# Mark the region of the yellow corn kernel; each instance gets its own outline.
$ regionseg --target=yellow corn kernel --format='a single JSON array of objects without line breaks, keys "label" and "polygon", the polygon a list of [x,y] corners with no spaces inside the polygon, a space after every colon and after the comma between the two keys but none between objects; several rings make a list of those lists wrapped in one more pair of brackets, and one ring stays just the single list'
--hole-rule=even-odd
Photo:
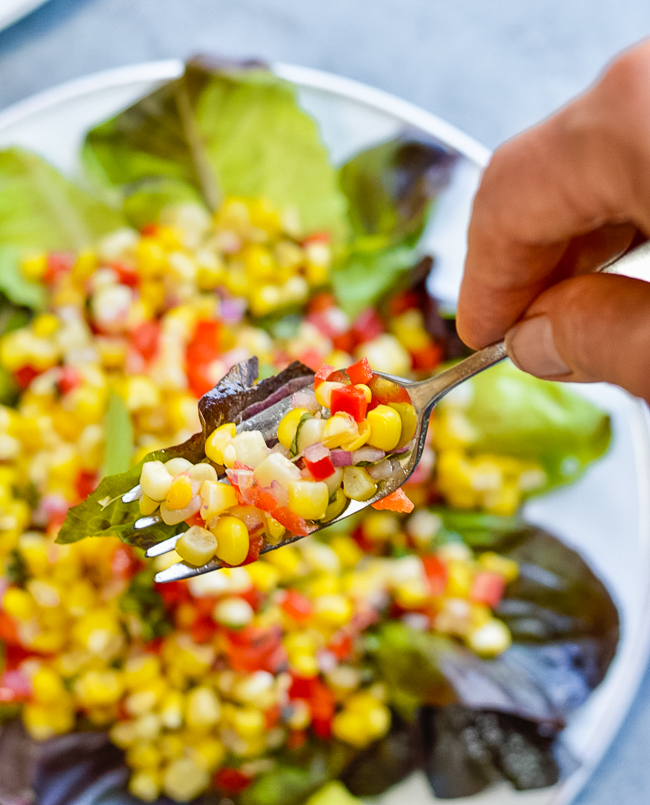
[{"label": "yellow corn kernel", "polygon": [[41,666],[32,676],[32,685],[35,700],[43,704],[53,704],[63,700],[68,696],[60,674],[53,669],[46,666]]},{"label": "yellow corn kernel", "polygon": [[348,499],[342,489],[339,488],[335,490],[333,499],[329,502],[322,520],[326,522],[333,520],[343,513],[348,503]]},{"label": "yellow corn kernel", "polygon": [[276,589],[280,580],[280,572],[266,561],[262,560],[246,566],[254,587],[262,593],[269,593]]},{"label": "yellow corn kernel", "polygon": [[483,505],[488,512],[499,515],[505,516],[514,514],[519,506],[521,499],[521,493],[516,483],[504,483],[499,490],[492,491],[485,494],[483,501]]},{"label": "yellow corn kernel", "polygon": [[321,439],[323,444],[329,448],[333,448],[340,447],[344,444],[352,444],[361,435],[357,424],[352,417],[344,413],[338,413],[326,420]]},{"label": "yellow corn kernel", "polygon": [[331,406],[331,395],[333,390],[336,389],[345,387],[344,383],[329,381],[323,381],[315,390],[315,397],[318,404],[329,409]]},{"label": "yellow corn kernel", "polygon": [[173,760],[183,756],[185,749],[185,742],[179,733],[166,733],[161,736],[158,743],[162,756],[167,760]]},{"label": "yellow corn kernel", "polygon": [[485,570],[496,573],[503,576],[508,583],[513,582],[518,578],[519,572],[519,566],[517,562],[506,557],[488,551],[480,555],[478,559],[479,565]]},{"label": "yellow corn kernel", "polygon": [[140,688],[128,696],[125,701],[125,706],[128,713],[135,717],[143,715],[153,710],[158,703],[163,700],[168,690],[167,682],[160,676],[159,678],[152,680],[144,687]]},{"label": "yellow corn kernel", "polygon": [[55,315],[46,313],[38,316],[32,321],[32,332],[39,338],[48,338],[54,334],[59,328],[59,320]]},{"label": "yellow corn kernel", "polygon": [[139,511],[141,515],[146,516],[152,515],[158,508],[160,504],[160,501],[155,500],[149,497],[145,494],[143,494],[139,501]]},{"label": "yellow corn kernel", "polygon": [[447,596],[464,598],[468,597],[471,590],[474,574],[472,568],[465,562],[451,559],[447,564],[448,570],[448,577],[447,586],[445,591]]},{"label": "yellow corn kernel", "polygon": [[123,674],[124,682],[127,688],[133,690],[145,686],[149,683],[159,678],[161,671],[161,665],[158,657],[151,654],[142,654],[129,658],[124,665]]},{"label": "yellow corn kernel", "polygon": [[183,725],[185,706],[185,700],[183,694],[179,691],[169,691],[163,698],[160,704],[159,713],[162,723],[167,729],[174,730],[178,729]]},{"label": "yellow corn kernel", "polygon": [[230,722],[233,728],[239,737],[246,739],[255,737],[266,730],[266,724],[264,714],[260,709],[253,707],[237,707],[231,715]]},{"label": "yellow corn kernel", "polygon": [[109,736],[112,743],[119,748],[124,750],[136,743],[138,736],[135,722],[131,721],[118,721],[109,729]]},{"label": "yellow corn kernel", "polygon": [[189,635],[181,633],[172,636],[166,640],[163,650],[163,658],[168,666],[176,669],[186,676],[192,678],[202,677],[208,670],[214,661],[215,653],[214,647],[208,644],[195,644]]},{"label": "yellow corn kernel", "polygon": [[212,432],[206,441],[205,446],[205,452],[207,457],[216,464],[223,465],[224,461],[223,451],[226,447],[236,435],[236,426],[232,423],[227,423],[219,427]]},{"label": "yellow corn kernel", "polygon": [[369,499],[377,492],[377,484],[370,476],[365,468],[353,466],[351,467],[345,467],[343,475],[343,490],[346,495],[353,500],[364,501]]},{"label": "yellow corn kernel", "polygon": [[145,237],[140,239],[136,247],[136,252],[137,268],[139,276],[144,279],[152,279],[163,275],[167,269],[167,258],[164,250],[160,244],[155,238],[149,237]]},{"label": "yellow corn kernel", "polygon": [[23,706],[22,715],[22,721],[29,735],[36,740],[42,741],[67,732],[73,729],[75,721],[74,716],[74,710],[68,707],[60,707],[35,703],[29,703]]},{"label": "yellow corn kernel", "polygon": [[501,621],[495,618],[491,618],[484,624],[470,631],[466,639],[469,647],[475,652],[481,656],[488,657],[495,657],[507,650],[512,641],[512,637],[506,625]]},{"label": "yellow corn kernel", "polygon": [[190,757],[196,765],[200,766],[205,769],[208,773],[212,774],[222,766],[226,756],[226,751],[224,745],[218,740],[211,736],[200,739],[193,744],[190,749]]},{"label": "yellow corn kernel", "polygon": [[425,328],[422,314],[420,310],[415,308],[411,308],[393,319],[391,323],[391,330],[402,346],[410,352],[417,351],[427,347],[431,342],[431,338]]},{"label": "yellow corn kernel", "polygon": [[221,516],[216,524],[211,530],[217,541],[216,555],[218,559],[230,565],[235,566],[241,564],[245,559],[248,553],[250,543],[248,531],[242,520],[232,516]]},{"label": "yellow corn kernel", "polygon": [[364,556],[363,552],[352,538],[345,534],[334,534],[329,541],[329,545],[337,555],[343,568],[354,568]]},{"label": "yellow corn kernel", "polygon": [[21,270],[24,277],[31,281],[38,282],[43,278],[48,266],[48,258],[46,252],[41,252],[25,256],[21,262]]},{"label": "yellow corn kernel", "polygon": [[295,438],[297,428],[302,416],[309,413],[306,408],[294,408],[283,417],[278,426],[277,433],[278,441],[289,451]]},{"label": "yellow corn kernel", "polygon": [[36,613],[36,606],[33,598],[26,590],[15,587],[11,587],[5,593],[2,602],[2,608],[6,613],[20,621],[26,621],[33,617]]},{"label": "yellow corn kernel", "polygon": [[128,788],[129,792],[136,798],[145,802],[154,802],[159,798],[162,788],[162,774],[157,770],[151,769],[135,771],[129,779]]},{"label": "yellow corn kernel", "polygon": [[282,537],[286,531],[285,527],[269,514],[265,512],[265,530],[267,541],[271,544],[276,544]]},{"label": "yellow corn kernel", "polygon": [[208,788],[210,781],[210,775],[206,769],[189,758],[184,757],[173,761],[168,765],[163,774],[163,790],[166,795],[177,802],[188,802],[196,798]]},{"label": "yellow corn kernel", "polygon": [[140,740],[127,750],[126,755],[126,761],[128,766],[135,769],[155,769],[160,765],[162,758],[159,749],[150,742]]},{"label": "yellow corn kernel", "polygon": [[289,488],[289,507],[291,511],[303,518],[311,520],[318,520],[324,517],[328,507],[329,493],[327,486],[324,482],[302,481],[290,481]]},{"label": "yellow corn kernel", "polygon": [[300,554],[296,548],[291,546],[281,548],[283,550],[271,551],[265,554],[264,561],[269,563],[280,572],[282,580],[287,581],[301,574],[303,567],[303,563]]},{"label": "yellow corn kernel", "polygon": [[299,676],[306,678],[312,678],[318,675],[320,670],[317,659],[314,655],[303,652],[288,652],[289,663],[293,671]]},{"label": "yellow corn kernel", "polygon": [[192,490],[190,478],[186,475],[179,475],[173,480],[165,499],[165,504],[168,510],[177,511],[186,508],[189,504],[192,498]]},{"label": "yellow corn kernel", "polygon": [[77,703],[84,707],[100,707],[116,703],[121,697],[124,691],[124,683],[121,674],[115,670],[108,668],[102,671],[96,670],[89,670],[77,679],[74,686],[74,692]]},{"label": "yellow corn kernel", "polygon": [[367,403],[370,403],[372,400],[372,391],[367,385],[363,384],[356,384],[355,387],[363,392]]},{"label": "yellow corn kernel", "polygon": [[199,526],[193,526],[186,530],[181,536],[176,544],[176,550],[180,557],[186,562],[195,566],[199,567],[205,564],[214,557],[217,546],[217,541],[213,534],[206,529]]},{"label": "yellow corn kernel", "polygon": [[342,595],[331,594],[317,597],[314,601],[314,618],[332,628],[337,628],[348,623],[353,613],[353,607],[352,603],[349,599]]},{"label": "yellow corn kernel", "polygon": [[152,409],[160,405],[161,401],[161,397],[159,388],[153,381],[146,377],[139,375],[127,378],[125,393],[125,403],[129,412],[134,413]]},{"label": "yellow corn kernel", "polygon": [[206,522],[237,505],[238,501],[234,489],[231,485],[209,480],[204,480],[200,489],[200,495],[202,503],[200,512],[202,517]]},{"label": "yellow corn kernel", "polygon": [[395,449],[400,440],[402,427],[402,421],[398,412],[389,406],[385,405],[380,405],[368,413],[367,418],[371,431],[368,444],[383,450],[388,451]]},{"label": "yellow corn kernel", "polygon": [[350,451],[358,450],[369,441],[371,433],[370,425],[367,420],[365,420],[357,424],[358,432],[358,436],[352,438],[352,439],[343,441],[340,446],[344,449]]},{"label": "yellow corn kernel", "polygon": [[368,727],[365,716],[358,713],[347,710],[343,710],[335,715],[332,724],[332,730],[335,737],[343,742],[358,748],[364,748],[374,739]]},{"label": "yellow corn kernel", "polygon": [[207,686],[200,686],[192,689],[188,692],[187,697],[186,724],[191,730],[200,730],[209,729],[215,726],[221,720],[221,704],[216,694],[213,689]]}]

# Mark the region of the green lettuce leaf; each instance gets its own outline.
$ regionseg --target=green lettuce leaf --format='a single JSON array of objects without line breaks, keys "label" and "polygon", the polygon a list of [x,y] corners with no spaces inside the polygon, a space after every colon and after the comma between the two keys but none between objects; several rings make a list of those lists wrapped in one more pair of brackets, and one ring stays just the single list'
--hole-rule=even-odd
[{"label": "green lettuce leaf", "polygon": [[124,402],[120,396],[114,392],[110,394],[109,403],[104,425],[105,429],[106,446],[102,472],[102,476],[113,475],[128,471],[133,450],[134,438],[132,421]]},{"label": "green lettuce leaf", "polygon": [[521,568],[519,578],[508,586],[505,597],[495,612],[507,625],[513,636],[513,645],[496,659],[481,659],[455,640],[440,634],[414,631],[401,623],[388,623],[379,630],[375,659],[381,675],[398,704],[442,706],[457,703],[478,710],[490,710],[516,716],[559,730],[565,725],[567,716],[583,703],[602,680],[614,656],[619,636],[619,623],[617,611],[607,591],[579,555],[542,530],[529,525],[513,532],[508,521],[502,532],[488,547],[516,560]]},{"label": "green lettuce leaf", "polygon": [[[127,196],[146,185],[155,198],[157,183],[168,192],[198,195],[210,209],[216,209],[224,195],[265,198],[279,208],[297,210],[302,232],[327,231],[340,241],[347,234],[346,203],[314,120],[297,104],[295,87],[275,76],[261,63],[225,64],[196,60],[188,63],[183,76],[159,89],[88,133],[82,153],[87,170],[103,184]],[[152,196],[152,221],[161,206]],[[140,206],[137,220],[146,218],[146,211]]]},{"label": "green lettuce leaf", "polygon": [[540,380],[520,371],[508,360],[478,375],[467,383],[468,389],[441,401],[439,409],[443,415],[453,408],[461,413],[468,427],[463,429],[463,440],[470,451],[502,454],[540,462],[547,473],[547,485],[535,493],[560,485],[570,483],[580,477],[591,462],[603,455],[609,445],[611,434],[609,417],[598,407],[576,393],[568,385]]},{"label": "green lettuce leaf", "polygon": [[77,250],[90,245],[100,236],[125,225],[119,213],[62,176],[58,171],[36,154],[17,148],[0,151],[0,290],[14,303],[34,308],[42,307],[44,300],[43,289],[23,277],[20,270],[20,257],[28,251],[43,250]]},{"label": "green lettuce leaf", "polygon": [[334,267],[332,283],[339,304],[352,317],[381,300],[387,293],[405,279],[418,261],[417,243],[426,223],[436,196],[448,184],[456,157],[431,138],[409,134],[394,138],[359,153],[342,166],[340,173],[341,186],[348,200],[349,216],[353,234],[345,259]]},{"label": "green lettuce leaf", "polygon": [[[238,422],[306,385],[313,379],[313,371],[296,361],[279,374],[256,383],[258,372],[258,358],[252,358],[246,362],[234,366],[218,384],[200,399],[198,405],[202,430],[182,444],[150,453],[137,465],[121,473],[104,477],[95,491],[83,501],[70,509],[57,537],[57,542],[67,544],[89,537],[116,536],[126,543],[145,549],[185,529],[185,525],[170,526],[160,522],[143,529],[137,529],[133,526],[140,517],[138,501],[124,503],[121,497],[139,483],[142,465],[145,461],[156,460],[166,461],[174,457],[183,457],[195,464],[205,459],[205,441],[213,430],[227,422]],[[118,420],[124,415],[118,411],[114,419]]]}]

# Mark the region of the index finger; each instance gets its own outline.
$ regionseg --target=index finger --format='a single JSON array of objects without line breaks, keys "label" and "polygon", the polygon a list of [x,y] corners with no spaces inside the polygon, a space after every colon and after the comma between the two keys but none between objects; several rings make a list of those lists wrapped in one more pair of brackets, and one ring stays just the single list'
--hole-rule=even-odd
[{"label": "index finger", "polygon": [[[542,291],[567,275],[566,258],[569,246],[576,237],[611,252],[630,236],[630,229],[618,230],[607,225],[629,222],[648,234],[650,230],[650,112],[650,42],[646,42],[620,57],[592,89],[549,119],[510,141],[496,151],[486,170],[475,199],[468,239],[468,252],[458,307],[458,332],[470,346],[479,347],[500,339]],[[588,233],[601,233],[595,239]]]}]

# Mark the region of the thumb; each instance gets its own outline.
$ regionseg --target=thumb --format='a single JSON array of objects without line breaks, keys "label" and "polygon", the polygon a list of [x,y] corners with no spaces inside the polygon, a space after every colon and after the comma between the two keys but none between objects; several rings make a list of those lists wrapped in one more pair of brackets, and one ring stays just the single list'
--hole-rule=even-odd
[{"label": "thumb", "polygon": [[509,330],[505,339],[508,355],[520,369],[541,378],[577,382],[605,381],[618,385],[650,402],[650,283],[625,277],[600,274],[590,274],[570,279],[553,286],[536,298],[523,319]]}]

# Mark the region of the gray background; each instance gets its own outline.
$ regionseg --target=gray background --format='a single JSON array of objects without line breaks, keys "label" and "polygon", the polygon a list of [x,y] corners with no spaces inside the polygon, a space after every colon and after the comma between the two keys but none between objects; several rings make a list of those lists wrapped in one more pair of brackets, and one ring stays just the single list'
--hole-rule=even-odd
[{"label": "gray background", "polygon": [[[587,86],[616,52],[650,34],[650,3],[646,0],[317,0],[95,0],[52,0],[39,10],[0,33],[0,108],[60,82],[111,67],[208,51],[230,56],[254,56],[323,69],[368,83],[409,100],[446,119],[491,148],[551,112]],[[575,805],[649,805],[650,796],[650,671],[630,714],[608,756]]]}]

